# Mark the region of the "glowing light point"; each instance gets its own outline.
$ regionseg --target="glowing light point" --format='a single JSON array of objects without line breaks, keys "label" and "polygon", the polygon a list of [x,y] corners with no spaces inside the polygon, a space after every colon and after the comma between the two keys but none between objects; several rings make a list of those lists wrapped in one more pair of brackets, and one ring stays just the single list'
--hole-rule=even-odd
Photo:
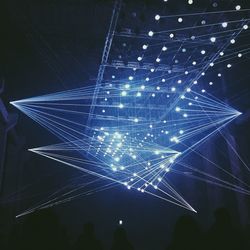
[{"label": "glowing light point", "polygon": [[161,16],[160,18],[160,15],[156,14],[158,15],[155,15],[155,20],[158,20],[156,21],[160,20]]},{"label": "glowing light point", "polygon": [[176,82],[179,84],[183,83],[182,82],[182,80],[180,79]]},{"label": "glowing light point", "polygon": [[130,85],[129,84],[125,84],[125,88],[128,89],[130,88]]},{"label": "glowing light point", "polygon": [[222,25],[223,28],[225,28],[229,25],[228,24],[227,22],[223,22]]},{"label": "glowing light point", "polygon": [[141,97],[141,92],[137,92],[136,96],[139,97]]},{"label": "glowing light point", "polygon": [[162,49],[162,51],[167,51],[167,47],[165,46],[163,46]]},{"label": "glowing light point", "polygon": [[179,24],[180,23],[184,22],[183,21],[183,20],[180,16],[178,19]]},{"label": "glowing light point", "polygon": [[232,44],[236,43],[235,42],[235,39],[231,39],[230,42]]},{"label": "glowing light point", "polygon": [[231,64],[227,64],[227,68],[231,68],[233,66]]},{"label": "glowing light point", "polygon": [[187,118],[188,116],[185,112],[183,115],[184,118]]},{"label": "glowing light point", "polygon": [[140,56],[136,59],[139,61],[143,60],[142,59],[142,57]]},{"label": "glowing light point", "polygon": [[187,88],[186,90],[187,92],[191,92],[191,88]]},{"label": "glowing light point", "polygon": [[235,9],[238,11],[242,8],[240,7],[242,6],[238,5],[234,7],[236,8]]},{"label": "glowing light point", "polygon": [[162,81],[163,82],[167,81],[163,78]]},{"label": "glowing light point", "polygon": [[138,121],[138,118],[135,118],[134,121],[136,123],[138,123],[139,119]]},{"label": "glowing light point", "polygon": [[179,112],[181,110],[180,107],[176,107],[175,110],[177,112]]},{"label": "glowing light point", "polygon": [[119,108],[121,109],[125,107],[124,106],[121,102],[121,104],[119,104]]},{"label": "glowing light point", "polygon": [[135,78],[133,76],[128,76],[130,77],[127,79],[132,80]]},{"label": "glowing light point", "polygon": [[121,94],[122,96],[126,96],[127,94],[127,92],[126,91],[122,91]]},{"label": "glowing light point", "polygon": [[210,87],[212,84],[213,86],[213,82],[209,82]]},{"label": "glowing light point", "polygon": [[170,172],[170,168],[166,168],[165,170],[166,172]]},{"label": "glowing light point", "polygon": [[211,37],[210,40],[212,43],[216,42],[216,38],[215,37]]},{"label": "glowing light point", "polygon": [[242,56],[241,52],[240,54],[239,52],[238,57],[241,58]]},{"label": "glowing light point", "polygon": [[193,0],[188,0],[188,4],[191,4],[189,5],[193,4]]},{"label": "glowing light point", "polygon": [[144,90],[145,89],[145,85],[141,85],[141,89]]},{"label": "glowing light point", "polygon": [[244,30],[247,30],[248,29],[248,25],[246,23],[243,27]]},{"label": "glowing light point", "polygon": [[196,61],[193,61],[192,64],[195,65],[197,64]]},{"label": "glowing light point", "polygon": [[148,34],[151,38],[154,34],[154,32],[153,31],[149,31]]},{"label": "glowing light point", "polygon": [[203,55],[207,52],[205,50],[201,50],[201,54]]},{"label": "glowing light point", "polygon": [[172,92],[175,92],[176,90],[175,86],[174,88],[173,86],[171,89]]},{"label": "glowing light point", "polygon": [[174,36],[174,34],[172,33],[168,36],[171,38],[175,37]]},{"label": "glowing light point", "polygon": [[156,62],[160,63],[159,62],[162,60],[160,58],[156,58]]},{"label": "glowing light point", "polygon": [[121,220],[119,220],[119,225],[122,225],[123,223],[123,221]]},{"label": "glowing light point", "polygon": [[149,77],[148,77],[144,80],[149,81]]},{"label": "glowing light point", "polygon": [[148,45],[145,44],[141,47],[145,50],[148,48]]}]

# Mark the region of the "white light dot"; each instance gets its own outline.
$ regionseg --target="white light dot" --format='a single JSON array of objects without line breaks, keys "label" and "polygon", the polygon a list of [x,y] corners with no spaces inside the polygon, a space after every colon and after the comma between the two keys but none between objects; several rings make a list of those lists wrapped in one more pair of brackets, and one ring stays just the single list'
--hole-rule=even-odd
[{"label": "white light dot", "polygon": [[162,81],[163,82],[167,81],[163,78]]},{"label": "white light dot", "polygon": [[209,85],[213,85],[213,82],[209,82]]},{"label": "white light dot", "polygon": [[245,24],[243,27],[244,30],[248,29],[248,25]]},{"label": "white light dot", "polygon": [[145,50],[148,48],[148,45],[145,44],[141,47]]},{"label": "white light dot", "polygon": [[190,72],[187,71],[185,71],[185,75],[186,75]]},{"label": "white light dot", "polygon": [[139,121],[138,118],[135,118],[134,121],[136,123]]},{"label": "white light dot", "polygon": [[187,88],[186,90],[187,92],[191,92],[191,88]]},{"label": "white light dot", "polygon": [[123,223],[123,221],[121,220],[119,220],[119,225],[122,225]]},{"label": "white light dot", "polygon": [[156,21],[160,20],[160,15],[156,14],[158,15],[155,15],[155,20],[158,20]]},{"label": "white light dot", "polygon": [[230,42],[232,44],[236,43],[235,42],[235,39],[231,39]]},{"label": "white light dot", "polygon": [[174,34],[172,32],[169,36],[171,37],[169,38],[173,38],[174,36]]},{"label": "white light dot", "polygon": [[148,34],[151,38],[154,34],[154,32],[153,31],[149,31]]},{"label": "white light dot", "polygon": [[202,89],[201,92],[204,93],[207,91],[204,89]]},{"label": "white light dot", "polygon": [[188,0],[188,4],[191,4],[189,5],[193,4],[193,0]]},{"label": "white light dot", "polygon": [[201,54],[205,55],[204,54],[207,52],[205,50],[201,50]]},{"label": "white light dot", "polygon": [[141,59],[143,58],[139,56],[137,59],[139,61],[143,60]]},{"label": "white light dot", "polygon": [[210,66],[213,67],[214,65],[213,61],[212,63],[211,61]]},{"label": "white light dot", "polygon": [[171,89],[172,92],[175,92],[176,90],[175,86],[174,88],[173,86]]},{"label": "white light dot", "polygon": [[158,86],[155,88],[158,90],[160,90],[160,87]]},{"label": "white light dot", "polygon": [[177,106],[175,109],[176,112],[179,112],[181,110],[180,107]]},{"label": "white light dot", "polygon": [[240,52],[238,55],[239,58],[243,56],[242,55]]},{"label": "white light dot", "polygon": [[224,52],[220,52],[220,56],[223,56],[224,54]]},{"label": "white light dot", "polygon": [[151,68],[150,71],[153,72],[156,70],[153,68]]},{"label": "white light dot", "polygon": [[126,91],[122,91],[121,94],[122,96],[126,96],[127,94],[127,92]]},{"label": "white light dot", "polygon": [[119,104],[119,108],[121,108],[121,109],[125,106],[122,104],[123,103]]},{"label": "white light dot", "polygon": [[195,40],[195,36],[191,36],[191,40]]},{"label": "white light dot", "polygon": [[240,7],[242,6],[239,5],[235,6],[236,11],[237,10],[240,10],[242,8]]},{"label": "white light dot", "polygon": [[218,77],[221,77],[222,76],[221,73],[218,73]]},{"label": "white light dot", "polygon": [[193,61],[192,64],[195,65],[197,64],[196,61]]},{"label": "white light dot", "polygon": [[142,85],[141,88],[143,91],[145,89],[145,85]]},{"label": "white light dot", "polygon": [[166,51],[167,49],[166,45],[165,47],[164,45],[162,48],[162,51]]},{"label": "white light dot", "polygon": [[225,28],[229,25],[228,24],[227,22],[223,22],[222,25],[223,28]]},{"label": "white light dot", "polygon": [[227,68],[231,68],[233,66],[231,64],[227,64]]},{"label": "white light dot", "polygon": [[144,80],[149,81],[149,77],[148,77]]},{"label": "white light dot", "polygon": [[162,60],[160,58],[156,58],[156,62],[160,63],[159,62]]},{"label": "white light dot", "polygon": [[198,83],[196,79],[193,83],[193,84],[197,84]]},{"label": "white light dot", "polygon": [[182,83],[182,80],[178,80],[177,83],[180,84]]},{"label": "white light dot", "polygon": [[179,24],[180,23],[184,21],[183,20],[180,16],[178,19]]},{"label": "white light dot", "polygon": [[128,76],[130,77],[127,79],[132,80],[135,78],[133,76]]},{"label": "white light dot", "polygon": [[215,41],[216,43],[216,38],[215,37],[211,37],[210,40],[210,41],[214,43]]}]

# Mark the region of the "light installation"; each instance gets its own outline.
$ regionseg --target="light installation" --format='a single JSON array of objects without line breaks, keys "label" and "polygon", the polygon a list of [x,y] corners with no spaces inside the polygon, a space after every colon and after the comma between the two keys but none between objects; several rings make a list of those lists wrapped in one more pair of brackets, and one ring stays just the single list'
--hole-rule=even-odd
[{"label": "light installation", "polygon": [[[237,40],[248,33],[248,19],[241,16],[250,10],[237,6],[233,9],[221,11],[193,12],[174,15],[166,15],[152,13],[151,18],[142,26],[150,28],[139,32],[120,27],[127,25],[127,20],[117,18],[122,7],[122,2],[116,0],[95,87],[89,86],[11,102],[16,107],[60,139],[62,143],[30,149],[30,151],[59,162],[106,181],[102,187],[97,184],[92,190],[102,190],[118,184],[129,190],[135,190],[141,193],[149,194],[189,210],[196,211],[182,196],[171,183],[171,172],[180,172],[178,165],[191,171],[199,179],[206,178],[214,184],[249,195],[249,185],[228,173],[234,179],[241,183],[240,186],[212,175],[203,170],[190,166],[185,160],[212,136],[220,133],[224,127],[239,116],[242,113],[211,94],[216,86],[214,82],[222,76],[217,67],[230,69],[237,60],[242,60],[249,50],[246,45],[237,46]],[[67,196],[62,195],[25,211],[22,215],[39,209],[70,200]],[[192,1],[185,1],[186,5],[194,5]],[[160,25],[161,20],[166,20],[166,25]]]}]

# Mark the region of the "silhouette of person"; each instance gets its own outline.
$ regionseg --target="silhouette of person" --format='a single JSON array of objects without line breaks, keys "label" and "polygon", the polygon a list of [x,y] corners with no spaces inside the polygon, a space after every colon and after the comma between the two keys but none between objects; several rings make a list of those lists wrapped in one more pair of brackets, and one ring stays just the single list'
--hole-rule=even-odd
[{"label": "silhouette of person", "polygon": [[96,239],[94,226],[91,222],[84,224],[83,231],[81,235],[79,237],[74,247],[75,250],[101,250],[102,248],[100,241]]},{"label": "silhouette of person", "polygon": [[169,247],[166,249],[171,250],[191,250],[202,249],[201,247],[200,249],[201,239],[201,231],[198,225],[192,216],[186,215],[184,215],[179,218],[176,223],[173,234],[173,237]]},{"label": "silhouette of person", "polygon": [[114,233],[113,241],[112,245],[111,250],[134,250],[133,246],[132,245],[129,241],[127,237],[127,236],[126,232],[124,228],[119,227],[119,228],[116,229]]},{"label": "silhouette of person", "polygon": [[208,232],[207,237],[207,244],[206,242],[207,249],[219,250],[223,249],[230,250],[236,250],[243,249],[243,242],[240,238],[240,235],[238,231],[233,226],[231,221],[231,217],[227,209],[222,207],[223,208],[218,208],[214,213],[215,221],[214,223]]}]

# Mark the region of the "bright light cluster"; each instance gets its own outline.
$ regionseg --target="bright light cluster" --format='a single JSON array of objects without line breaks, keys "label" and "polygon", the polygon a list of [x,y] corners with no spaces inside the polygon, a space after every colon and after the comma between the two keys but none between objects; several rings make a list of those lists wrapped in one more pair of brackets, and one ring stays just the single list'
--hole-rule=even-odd
[{"label": "bright light cluster", "polygon": [[[122,185],[127,189],[133,189],[142,193],[146,193],[192,211],[195,211],[173,187],[168,180],[178,164],[186,166],[183,162],[186,156],[213,135],[220,132],[222,128],[236,118],[241,113],[212,95],[210,90],[216,85],[216,79],[203,80],[204,76],[209,77],[218,64],[223,64],[225,68],[230,69],[234,67],[230,60],[239,59],[250,50],[237,48],[237,37],[248,29],[247,22],[241,18],[230,20],[230,16],[224,19],[221,11],[217,11],[213,15],[208,13],[198,13],[194,13],[166,16],[156,13],[147,32],[143,35],[144,43],[138,36],[138,44],[134,42],[136,38],[131,32],[124,35],[126,41],[123,45],[123,50],[129,44],[132,38],[136,47],[130,61],[125,63],[121,61],[121,55],[116,59],[111,59],[100,67],[106,69],[98,77],[97,86],[89,86],[13,102],[11,103],[63,141],[59,144],[32,149],[31,151],[60,162],[84,172]],[[161,31],[152,28],[153,21],[157,27],[159,20],[167,20],[177,25]],[[121,34],[113,39],[114,44],[120,44]],[[237,5],[231,12],[242,12],[241,6]],[[204,18],[200,24],[193,26],[194,20],[199,20],[201,16]],[[188,0],[189,9],[194,5],[196,1]],[[212,20],[220,20],[214,24]],[[231,27],[234,23],[238,28]],[[226,185],[223,181],[224,187],[232,187]],[[219,72],[217,78],[222,76]],[[114,51],[119,50],[114,46]]]}]

